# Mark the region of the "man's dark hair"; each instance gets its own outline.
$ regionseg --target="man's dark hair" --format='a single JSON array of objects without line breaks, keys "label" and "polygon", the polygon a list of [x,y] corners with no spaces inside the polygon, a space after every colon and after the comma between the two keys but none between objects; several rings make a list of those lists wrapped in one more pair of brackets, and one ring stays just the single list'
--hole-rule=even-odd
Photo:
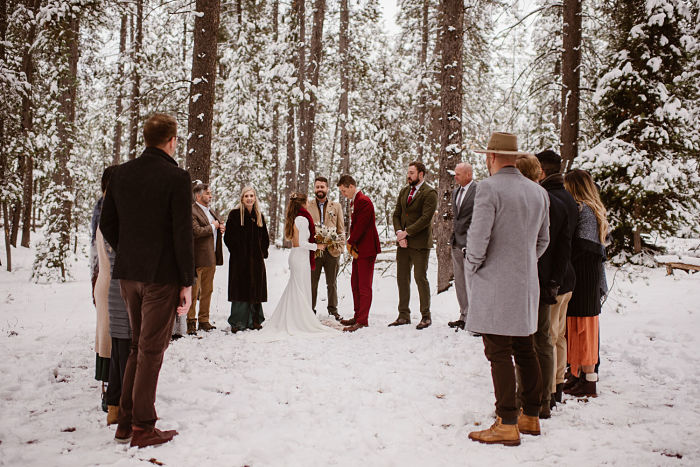
[{"label": "man's dark hair", "polygon": [[115,165],[111,165],[106,168],[103,172],[101,180],[101,191],[104,193],[106,190],[110,180],[117,166]]},{"label": "man's dark hair", "polygon": [[540,164],[546,176],[548,176],[561,172],[561,156],[555,152],[551,150],[546,150],[536,154],[537,159],[540,161]]},{"label": "man's dark hair", "polygon": [[317,176],[314,181],[315,182],[322,182],[326,184],[327,187],[329,185],[328,180],[326,177],[321,176]]},{"label": "man's dark hair", "polygon": [[208,184],[200,183],[196,183],[194,187],[193,188],[193,194],[195,197],[209,189],[209,188]]},{"label": "man's dark hair", "polygon": [[425,176],[427,172],[426,173],[426,168],[424,164],[418,161],[411,161],[413,162],[409,163],[409,167],[414,166],[418,172],[419,173],[423,172],[424,176]]},{"label": "man's dark hair", "polygon": [[337,185],[338,187],[343,186],[348,187],[352,185],[353,186],[357,186],[355,179],[351,176],[347,174],[343,175],[342,175],[338,181]]},{"label": "man's dark hair", "polygon": [[168,142],[171,138],[176,137],[177,133],[177,122],[175,118],[166,114],[156,113],[149,117],[144,124],[143,133],[145,144],[148,147],[158,147],[163,145]]}]

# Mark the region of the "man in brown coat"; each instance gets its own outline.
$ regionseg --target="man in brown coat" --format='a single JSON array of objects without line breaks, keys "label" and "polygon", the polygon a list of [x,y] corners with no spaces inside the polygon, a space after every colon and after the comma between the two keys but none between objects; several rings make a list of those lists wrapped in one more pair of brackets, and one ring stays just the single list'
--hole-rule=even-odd
[{"label": "man in brown coat", "polygon": [[[339,258],[344,247],[343,245],[329,247],[321,256],[316,258],[316,268],[311,271],[312,283],[312,305],[315,314],[321,270],[325,271],[328,302],[327,310],[338,322],[341,318],[337,310],[338,301],[337,292],[337,276],[339,268]],[[336,230],[340,238],[344,238],[344,219],[341,204],[328,199],[328,180],[324,177],[320,176],[315,179],[314,185],[315,199],[309,202],[308,209],[316,225],[324,225]]]},{"label": "man in brown coat", "polygon": [[208,184],[196,183],[193,189],[195,201],[192,206],[192,224],[194,240],[194,254],[196,273],[195,283],[193,287],[192,303],[187,316],[187,334],[196,335],[197,314],[196,309],[197,298],[199,298],[199,329],[207,332],[216,328],[209,322],[210,307],[214,277],[217,265],[223,265],[222,236],[225,231],[225,226],[216,212],[210,208],[212,197]]}]

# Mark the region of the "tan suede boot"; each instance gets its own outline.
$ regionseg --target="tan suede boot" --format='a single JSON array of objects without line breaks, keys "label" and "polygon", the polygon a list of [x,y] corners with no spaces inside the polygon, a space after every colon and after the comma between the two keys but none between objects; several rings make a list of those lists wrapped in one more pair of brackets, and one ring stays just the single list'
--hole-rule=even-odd
[{"label": "tan suede boot", "polygon": [[517,425],[504,425],[501,418],[497,417],[496,421],[489,429],[485,430],[472,432],[468,435],[469,439],[487,444],[502,444],[508,446],[516,446],[520,445],[520,438]]},{"label": "tan suede boot", "polygon": [[118,423],[118,414],[119,406],[108,405],[107,422],[108,425],[110,425]]},{"label": "tan suede boot", "polygon": [[540,435],[541,433],[539,421],[539,417],[524,415],[521,410],[521,413],[518,418],[518,422],[517,426],[520,433],[534,435]]}]

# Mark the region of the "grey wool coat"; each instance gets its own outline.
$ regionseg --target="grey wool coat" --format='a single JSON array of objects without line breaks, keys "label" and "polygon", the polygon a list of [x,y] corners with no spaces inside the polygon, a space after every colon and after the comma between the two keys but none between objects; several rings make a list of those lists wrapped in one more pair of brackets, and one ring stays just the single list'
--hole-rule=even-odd
[{"label": "grey wool coat", "polygon": [[466,261],[468,292],[470,308],[466,324],[468,331],[505,336],[527,336],[536,332],[539,300],[538,259],[545,251],[549,242],[549,199],[547,193],[542,187],[526,178],[514,167],[504,167],[495,174],[479,183],[475,197],[472,221],[467,237]]}]

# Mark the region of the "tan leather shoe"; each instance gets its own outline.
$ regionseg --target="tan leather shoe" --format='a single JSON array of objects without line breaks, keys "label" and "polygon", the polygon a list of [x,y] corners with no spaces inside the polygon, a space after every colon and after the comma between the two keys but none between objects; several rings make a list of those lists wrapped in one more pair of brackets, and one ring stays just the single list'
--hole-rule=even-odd
[{"label": "tan leather shoe", "polygon": [[163,444],[172,440],[179,433],[175,430],[168,430],[164,431],[154,428],[145,430],[138,428],[134,428],[130,446],[135,447],[141,448]]},{"label": "tan leather shoe", "polygon": [[107,421],[107,425],[112,425],[118,423],[118,414],[119,406],[108,405]]},{"label": "tan leather shoe", "polygon": [[344,326],[351,326],[356,324],[356,321],[354,317],[352,318],[346,319],[342,319],[340,320],[340,324]]},{"label": "tan leather shoe", "polygon": [[539,421],[539,417],[525,415],[522,411],[518,418],[518,422],[517,426],[520,433],[534,435],[540,435],[541,433]]},{"label": "tan leather shoe", "polygon": [[352,325],[344,328],[343,331],[346,332],[354,332],[362,328],[367,327],[367,325],[358,323],[356,323]]},{"label": "tan leather shoe", "polygon": [[471,440],[486,444],[501,444],[507,446],[516,446],[520,445],[520,438],[517,425],[504,425],[501,418],[497,417],[496,421],[489,429],[480,431],[471,432],[468,436]]}]

